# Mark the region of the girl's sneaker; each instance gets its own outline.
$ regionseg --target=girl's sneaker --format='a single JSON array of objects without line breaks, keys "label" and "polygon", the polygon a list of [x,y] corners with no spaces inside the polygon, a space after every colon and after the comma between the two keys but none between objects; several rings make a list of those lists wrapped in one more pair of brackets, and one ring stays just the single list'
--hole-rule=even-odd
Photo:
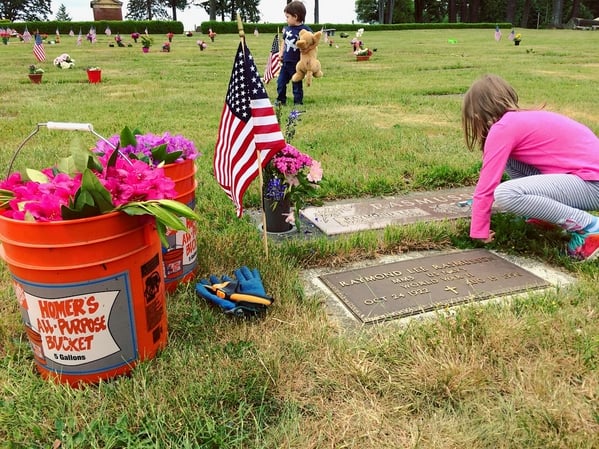
[{"label": "girl's sneaker", "polygon": [[578,260],[592,260],[599,257],[599,233],[576,232],[572,234],[570,242],[568,243],[567,250],[569,256]]}]

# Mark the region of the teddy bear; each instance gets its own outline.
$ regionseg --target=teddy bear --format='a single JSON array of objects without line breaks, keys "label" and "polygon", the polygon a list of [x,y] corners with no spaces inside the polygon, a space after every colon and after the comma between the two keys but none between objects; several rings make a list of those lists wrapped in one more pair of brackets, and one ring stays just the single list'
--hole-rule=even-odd
[{"label": "teddy bear", "polygon": [[315,33],[302,29],[299,33],[299,38],[296,42],[296,46],[300,49],[300,59],[296,66],[296,72],[292,78],[292,82],[302,81],[305,77],[307,86],[311,85],[312,77],[318,78],[323,76],[323,72],[321,70],[321,65],[317,57],[317,47],[320,41],[322,35],[322,31],[318,31]]}]

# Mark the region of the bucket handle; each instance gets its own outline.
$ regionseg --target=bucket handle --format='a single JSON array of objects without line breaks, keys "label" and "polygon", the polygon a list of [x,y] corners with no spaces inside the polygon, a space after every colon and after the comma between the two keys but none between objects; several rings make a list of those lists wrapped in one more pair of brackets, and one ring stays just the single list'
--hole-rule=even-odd
[{"label": "bucket handle", "polygon": [[48,122],[44,123],[38,123],[33,131],[24,139],[15,152],[10,162],[7,173],[7,178],[12,171],[12,167],[17,156],[23,147],[34,135],[38,133],[41,127],[45,127],[49,130],[83,131],[89,132],[96,136],[115,150],[119,151],[119,154],[124,157],[127,162],[132,165],[132,163],[126,155],[121,152],[116,146],[95,131],[92,124],[88,123],[60,122]]}]

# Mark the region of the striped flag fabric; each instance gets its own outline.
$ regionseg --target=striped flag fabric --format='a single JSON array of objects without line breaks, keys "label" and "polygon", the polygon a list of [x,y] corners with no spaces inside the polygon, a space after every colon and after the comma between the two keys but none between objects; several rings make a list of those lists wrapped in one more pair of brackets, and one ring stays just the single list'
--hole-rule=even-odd
[{"label": "striped flag fabric", "polygon": [[516,30],[512,29],[508,37],[509,40],[512,41],[515,39],[515,31]]},{"label": "striped flag fabric", "polygon": [[279,37],[277,33],[274,37],[270,52],[265,71],[263,81],[266,84],[277,76],[280,71],[281,66],[279,59]]},{"label": "striped flag fabric", "polygon": [[496,25],[495,32],[494,36],[496,41],[499,42],[501,39],[502,35],[501,30],[500,30],[498,25]]},{"label": "striped flag fabric", "polygon": [[259,174],[257,151],[260,152],[261,166],[265,167],[273,156],[279,151],[284,148],[286,144],[273,107],[270,101],[251,54],[244,40],[239,45],[235,58],[221,116],[214,156],[214,173],[217,181],[236,206],[238,218],[242,216],[243,210],[242,199],[245,192],[251,183]]},{"label": "striped flag fabric", "polygon": [[82,44],[83,37],[82,36],[82,32],[80,28],[76,44],[77,46],[81,46]]},{"label": "striped flag fabric", "polygon": [[22,36],[23,37],[23,41],[26,42],[26,43],[30,41],[32,37],[30,33],[26,27]]},{"label": "striped flag fabric", "polygon": [[39,62],[41,62],[46,60],[46,55],[45,50],[43,44],[43,40],[40,34],[36,32],[35,36],[35,40],[33,48],[33,53],[36,58]]}]

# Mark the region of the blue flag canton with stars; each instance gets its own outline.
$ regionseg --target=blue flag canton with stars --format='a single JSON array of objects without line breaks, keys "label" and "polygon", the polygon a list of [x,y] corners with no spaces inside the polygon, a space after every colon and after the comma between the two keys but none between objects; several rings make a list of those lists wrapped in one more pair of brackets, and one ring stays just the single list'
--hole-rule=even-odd
[{"label": "blue flag canton with stars", "polygon": [[247,122],[251,116],[251,100],[267,98],[267,92],[262,82],[252,56],[248,48],[240,43],[238,49],[231,75],[228,92],[225,100],[231,112],[242,121]]}]

